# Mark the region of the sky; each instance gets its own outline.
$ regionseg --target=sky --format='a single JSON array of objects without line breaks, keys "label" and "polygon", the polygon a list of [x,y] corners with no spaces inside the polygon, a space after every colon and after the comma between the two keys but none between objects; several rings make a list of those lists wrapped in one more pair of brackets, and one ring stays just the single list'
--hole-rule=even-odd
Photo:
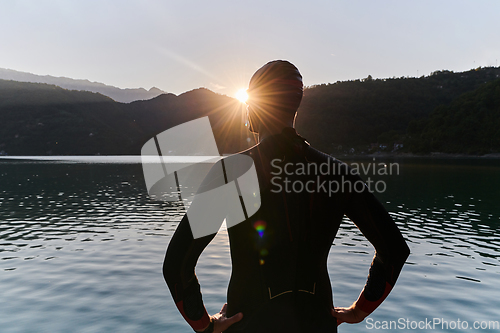
[{"label": "sky", "polygon": [[41,75],[61,76],[100,82],[122,88],[154,87],[177,94],[201,87],[232,97],[240,88],[246,88],[251,75],[269,60],[288,59],[300,69],[306,86],[365,78],[369,75],[375,78],[428,75],[437,70],[464,71],[481,66],[497,66],[500,59],[500,0],[417,0],[336,0],[280,1],[200,0],[196,1],[64,0],[0,1],[0,67]]}]

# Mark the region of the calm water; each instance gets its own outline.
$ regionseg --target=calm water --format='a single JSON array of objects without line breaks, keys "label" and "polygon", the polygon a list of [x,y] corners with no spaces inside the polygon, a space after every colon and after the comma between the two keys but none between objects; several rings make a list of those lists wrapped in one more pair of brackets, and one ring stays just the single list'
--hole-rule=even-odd
[{"label": "calm water", "polygon": [[[177,311],[161,274],[161,267],[166,247],[184,211],[178,205],[153,201],[146,195],[141,164],[38,162],[0,160],[0,332],[192,332]],[[391,160],[379,158],[376,162],[399,162],[399,175],[376,177],[386,183],[387,191],[377,195],[391,213],[407,240],[412,252],[393,292],[380,308],[371,315],[372,321],[423,321],[437,318],[446,321],[468,321],[469,329],[442,330],[438,325],[436,331],[470,331],[474,321],[500,321],[500,207],[500,160],[437,160],[423,159]],[[346,220],[331,250],[329,268],[336,306],[348,306],[356,299],[365,281],[374,250],[354,226]],[[197,269],[206,305],[210,313],[218,312],[225,301],[225,293],[230,271],[227,233],[223,228],[201,257]],[[366,332],[367,322],[354,325],[341,324],[339,332]]]}]

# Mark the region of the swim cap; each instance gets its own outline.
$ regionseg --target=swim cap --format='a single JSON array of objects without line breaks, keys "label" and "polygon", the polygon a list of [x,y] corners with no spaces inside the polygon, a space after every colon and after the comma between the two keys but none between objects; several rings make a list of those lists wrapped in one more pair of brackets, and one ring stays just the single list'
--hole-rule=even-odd
[{"label": "swim cap", "polygon": [[268,63],[255,72],[251,79],[249,84],[247,104],[272,112],[270,108],[294,114],[300,105],[303,93],[303,86],[302,77],[299,71],[294,65],[287,61],[281,60],[276,60]]}]

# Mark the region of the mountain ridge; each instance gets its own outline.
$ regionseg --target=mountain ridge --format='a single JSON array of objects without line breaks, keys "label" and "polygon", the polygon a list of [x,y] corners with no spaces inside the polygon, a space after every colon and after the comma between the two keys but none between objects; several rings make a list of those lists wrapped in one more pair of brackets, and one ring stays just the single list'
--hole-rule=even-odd
[{"label": "mountain ridge", "polygon": [[76,79],[65,77],[57,77],[49,75],[40,75],[8,69],[0,68],[0,79],[7,80],[11,80],[20,82],[43,83],[55,85],[66,89],[73,90],[88,91],[101,94],[109,97],[118,102],[125,103],[129,103],[138,100],[147,100],[156,97],[161,94],[164,94],[165,92],[155,87],[153,87],[148,90],[141,88],[120,88],[98,82],[93,82],[87,79]]},{"label": "mountain ridge", "polygon": [[[500,153],[500,142],[490,136],[497,136],[500,116],[496,109],[500,98],[500,87],[487,87],[488,83],[500,79],[500,67],[486,67],[458,73],[442,70],[425,77],[380,79],[368,78],[307,87],[296,118],[296,130],[315,147],[331,155],[366,154],[379,152],[414,153],[445,152],[471,154]],[[82,91],[67,90],[53,85],[0,80],[0,154],[19,155],[139,155],[143,144],[153,136],[169,128],[203,116],[209,117],[220,154],[234,153],[250,147],[256,142],[244,125],[246,112],[243,104],[230,97],[213,92],[205,88],[194,89],[179,95],[163,94],[149,100],[136,101],[126,104],[117,102],[101,94]],[[460,141],[455,132],[459,125],[472,141]],[[477,135],[481,128],[489,128],[486,135]],[[464,114],[465,123],[454,115]],[[457,149],[451,145],[453,141],[460,142]],[[467,130],[472,124],[475,130],[471,133]],[[441,122],[447,126],[440,128]]]},{"label": "mountain ridge", "polygon": [[56,155],[140,155],[142,145],[155,135],[170,128],[200,117],[208,116],[212,126],[216,142],[221,154],[234,153],[250,147],[255,142],[248,138],[248,132],[244,126],[242,104],[234,99],[224,95],[220,95],[203,88],[193,90],[177,96],[173,94],[163,94],[152,99],[125,104],[117,102],[101,94],[82,91],[68,90],[53,85],[0,80],[0,123],[2,127],[0,134],[0,154],[13,156]]}]

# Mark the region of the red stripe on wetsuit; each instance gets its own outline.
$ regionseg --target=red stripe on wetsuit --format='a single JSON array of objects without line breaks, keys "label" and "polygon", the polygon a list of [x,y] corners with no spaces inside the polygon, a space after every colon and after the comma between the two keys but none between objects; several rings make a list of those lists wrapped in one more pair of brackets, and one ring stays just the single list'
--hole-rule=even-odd
[{"label": "red stripe on wetsuit", "polygon": [[183,301],[181,300],[182,301],[176,302],[176,305],[178,309],[184,318],[191,327],[196,331],[201,331],[205,329],[210,323],[210,318],[206,310],[205,311],[205,312],[201,318],[197,320],[193,320],[189,318],[185,312],[184,307]]},{"label": "red stripe on wetsuit", "polygon": [[369,314],[373,312],[386,298],[392,289],[393,287],[387,282],[386,281],[385,288],[383,295],[376,301],[371,301],[367,300],[364,294],[364,289],[361,293],[357,301],[356,302],[356,307],[365,312]]}]

